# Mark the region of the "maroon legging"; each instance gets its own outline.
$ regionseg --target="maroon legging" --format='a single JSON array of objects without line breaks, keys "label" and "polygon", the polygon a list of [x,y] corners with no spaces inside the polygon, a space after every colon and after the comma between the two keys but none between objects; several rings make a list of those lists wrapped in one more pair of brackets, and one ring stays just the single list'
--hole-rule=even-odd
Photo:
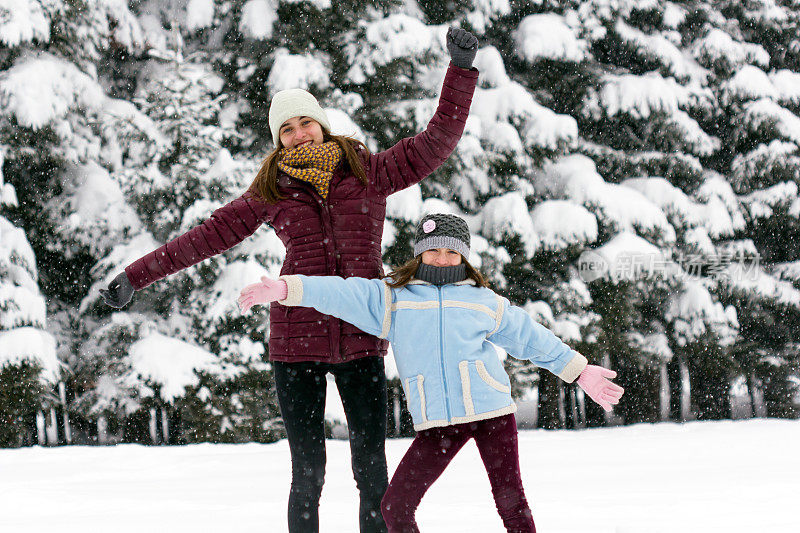
[{"label": "maroon legging", "polygon": [[531,512],[524,494],[520,472],[516,423],[513,414],[481,421],[425,430],[419,432],[397,468],[382,501],[381,508],[384,519],[390,533],[419,533],[415,518],[415,512],[424,494],[442,473],[452,459],[470,438],[474,438],[489,478],[496,507],[508,532],[519,533],[536,533]]}]

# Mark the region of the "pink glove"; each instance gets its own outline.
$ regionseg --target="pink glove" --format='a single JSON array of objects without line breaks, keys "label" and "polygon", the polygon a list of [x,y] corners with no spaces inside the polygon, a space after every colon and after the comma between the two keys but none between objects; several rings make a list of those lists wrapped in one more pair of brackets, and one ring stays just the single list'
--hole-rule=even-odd
[{"label": "pink glove", "polygon": [[623,388],[611,382],[608,378],[613,378],[617,375],[615,371],[600,366],[592,365],[587,365],[580,375],[577,381],[578,385],[588,394],[590,398],[600,405],[604,410],[608,412],[612,410],[612,404],[616,405],[619,401],[624,392]]},{"label": "pink glove", "polygon": [[287,299],[288,291],[287,283],[283,280],[274,280],[262,275],[261,282],[249,285],[242,289],[238,302],[242,313],[247,312],[253,305],[260,304],[267,304],[275,301]]}]

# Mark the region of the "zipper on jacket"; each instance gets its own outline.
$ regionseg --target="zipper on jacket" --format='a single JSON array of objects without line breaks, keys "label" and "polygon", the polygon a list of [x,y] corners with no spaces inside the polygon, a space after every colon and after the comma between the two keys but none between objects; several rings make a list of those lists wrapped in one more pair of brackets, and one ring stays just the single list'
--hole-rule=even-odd
[{"label": "zipper on jacket", "polygon": [[[326,258],[327,275],[340,275],[340,261],[337,256],[336,246],[330,213],[330,208],[328,204],[313,186],[308,183],[304,182],[300,184],[306,188],[313,199],[317,202],[319,209],[321,226],[323,231],[323,246],[325,250]],[[329,346],[331,357],[331,362],[342,362],[342,354],[340,349],[341,335],[341,321],[332,316],[328,318],[329,334]]]},{"label": "zipper on jacket", "polygon": [[451,420],[450,397],[448,389],[444,356],[444,327],[443,323],[444,319],[443,312],[442,287],[437,287],[438,291],[439,305],[439,322],[440,344],[440,366],[442,374],[445,404],[448,424]]}]

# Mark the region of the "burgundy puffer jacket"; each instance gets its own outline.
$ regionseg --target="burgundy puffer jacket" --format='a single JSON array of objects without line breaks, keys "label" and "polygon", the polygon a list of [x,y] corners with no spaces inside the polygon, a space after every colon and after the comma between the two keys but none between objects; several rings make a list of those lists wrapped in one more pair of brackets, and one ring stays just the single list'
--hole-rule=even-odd
[{"label": "burgundy puffer jacket", "polygon": [[[464,129],[478,75],[477,70],[465,70],[451,65],[447,71],[437,111],[424,132],[403,140],[388,150],[363,157],[368,180],[367,186],[363,185],[344,162],[335,170],[327,200],[323,200],[311,185],[279,172],[278,185],[285,199],[269,205],[250,191],[215,211],[208,220],[131,264],[125,270],[134,288],[141,289],[162,278],[224,251],[247,238],[263,223],[270,224],[287,248],[281,274],[332,275],[374,278],[382,276],[381,242],[387,196],[418,182],[442,164],[454,149]],[[369,356],[386,354],[386,342],[363,332],[351,325],[310,308],[285,306],[273,304],[270,311],[270,328],[269,355],[271,360],[288,362],[315,361],[338,363]]]}]

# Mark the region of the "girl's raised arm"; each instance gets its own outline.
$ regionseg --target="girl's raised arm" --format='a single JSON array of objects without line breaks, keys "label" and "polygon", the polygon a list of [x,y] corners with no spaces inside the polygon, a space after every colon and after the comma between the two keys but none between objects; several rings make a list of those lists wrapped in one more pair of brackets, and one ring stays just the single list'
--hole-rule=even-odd
[{"label": "girl's raised arm", "polygon": [[420,181],[431,173],[447,159],[455,148],[463,132],[471,104],[479,72],[471,66],[477,51],[478,40],[470,33],[460,28],[450,28],[447,35],[447,46],[452,60],[446,74],[436,112],[424,131],[414,136],[402,140],[388,150],[370,155],[368,167],[368,178],[375,187],[386,196],[410,186]]}]

